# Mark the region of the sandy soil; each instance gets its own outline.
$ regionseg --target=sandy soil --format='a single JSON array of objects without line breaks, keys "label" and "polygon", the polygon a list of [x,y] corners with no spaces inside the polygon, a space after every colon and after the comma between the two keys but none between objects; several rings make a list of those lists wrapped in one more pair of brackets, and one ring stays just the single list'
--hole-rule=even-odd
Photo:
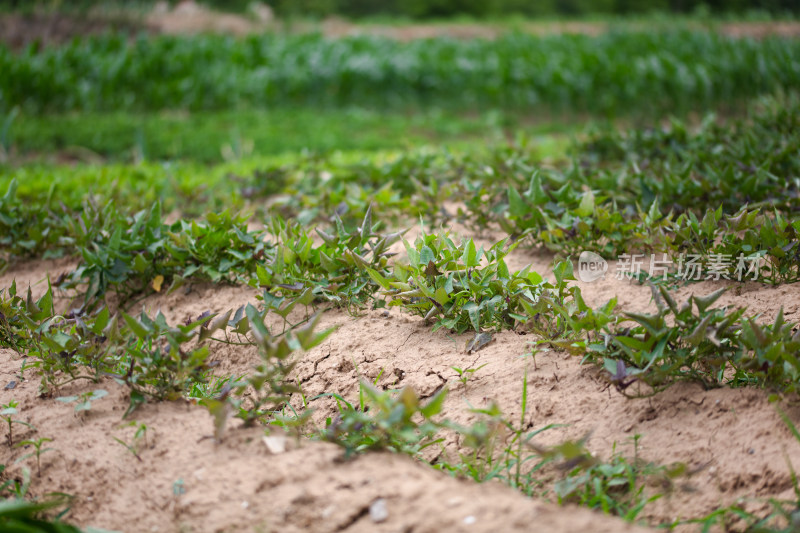
[{"label": "sandy soil", "polygon": [[[88,415],[76,418],[71,405],[36,398],[36,380],[26,380],[13,393],[26,407],[21,416],[39,429],[39,434],[52,435],[55,452],[43,455],[41,478],[34,472],[34,490],[56,490],[76,495],[71,518],[81,523],[122,531],[446,531],[523,531],[533,520],[549,531],[632,531],[636,529],[579,509],[564,510],[528,499],[500,485],[480,486],[451,478],[403,456],[375,454],[344,462],[340,449],[332,444],[289,441],[286,452],[272,455],[262,441],[263,430],[231,430],[221,446],[211,440],[208,414],[204,409],[185,403],[149,405],[136,413],[136,421],[147,425],[147,445],[137,458],[111,438],[131,441],[133,430],[119,418],[127,403],[126,390],[110,381],[87,388],[103,387],[111,394],[95,402]],[[4,383],[15,374],[19,366],[7,351],[0,351],[0,378]],[[370,516],[370,507],[382,498],[389,516],[380,522]],[[86,386],[65,387],[63,394],[83,392]]]},{"label": "sandy soil", "polygon": [[44,46],[63,44],[78,36],[98,35],[111,30],[128,33],[134,33],[141,28],[140,22],[130,17],[66,16],[43,13],[30,15],[23,15],[11,13],[5,13],[0,16],[0,42],[15,50],[19,50],[32,43],[37,42]]},{"label": "sandy soil", "polygon": [[[509,27],[501,24],[483,23],[452,23],[387,25],[377,24],[354,24],[340,19],[332,18],[322,22],[322,33],[330,37],[340,37],[354,35],[375,35],[404,41],[440,37],[449,37],[459,39],[468,39],[475,38],[494,39],[509,31]],[[737,38],[753,38],[760,39],[770,36],[793,38],[800,37],[800,22],[738,22],[714,25],[714,31]],[[515,30],[537,35],[572,34],[595,36],[608,32],[612,28],[612,24],[600,22],[558,21],[533,21],[522,23]],[[647,24],[628,23],[624,26],[633,30],[648,31]],[[707,30],[705,26],[699,23],[690,25],[697,30]]]},{"label": "sandy soil", "polygon": [[[507,531],[527,529],[534,521],[545,531],[627,531],[633,529],[620,521],[589,512],[533,500],[495,483],[480,485],[457,480],[407,457],[373,453],[348,462],[334,445],[290,439],[287,452],[273,456],[261,440],[264,432],[233,427],[220,446],[211,441],[212,420],[204,408],[183,402],[148,405],[133,416],[147,427],[148,445],[138,460],[112,437],[130,441],[134,430],[120,419],[127,405],[127,390],[113,382],[69,385],[58,393],[67,396],[103,387],[110,392],[82,417],[74,416],[72,407],[38,395],[38,380],[30,369],[20,376],[22,360],[9,350],[0,350],[0,388],[15,380],[14,390],[0,389],[0,402],[18,399],[21,418],[37,427],[36,437],[52,437],[54,451],[42,456],[42,477],[37,476],[33,458],[23,462],[33,470],[32,494],[58,490],[75,496],[69,517],[78,523],[123,531]],[[355,402],[360,379],[376,381],[381,388],[411,387],[425,398],[446,386],[450,390],[443,415],[460,423],[475,420],[469,409],[496,401],[507,416],[520,417],[522,383],[527,370],[529,410],[526,421],[532,429],[553,423],[566,426],[542,433],[537,443],[547,445],[591,434],[587,447],[600,457],[609,457],[614,449],[633,456],[632,436],[640,435],[639,456],[661,464],[685,462],[694,474],[680,479],[641,516],[652,523],[700,516],[743,499],[751,510],[767,509],[764,498],[793,496],[787,459],[800,466],[800,447],[780,420],[765,391],[750,389],[703,390],[699,385],[678,385],[650,399],[630,400],[609,388],[602,372],[565,353],[546,351],[530,357],[532,336],[505,331],[478,354],[463,353],[468,336],[434,333],[419,319],[395,310],[374,310],[356,318],[336,309],[324,313],[322,327],[336,326],[338,330],[321,345],[304,356],[295,372],[307,398],[335,392]],[[181,321],[207,311],[220,312],[255,300],[251,288],[198,284],[170,295],[154,294],[140,303],[148,312],[163,311],[170,322]],[[729,291],[720,303],[748,307],[769,321],[782,305],[789,320],[798,320],[800,284],[771,288],[752,282]],[[616,294],[625,310],[644,310],[651,307],[649,288],[610,277],[582,287],[588,303],[597,306]],[[35,295],[44,291],[43,277],[55,277],[72,265],[68,259],[20,263],[0,277],[0,286],[7,287],[14,277],[21,289],[31,282]],[[255,350],[223,345],[213,347],[219,374],[244,374],[256,360]],[[508,261],[512,269],[529,263],[546,275],[552,258],[545,253],[517,249]],[[329,398],[312,400],[312,423],[321,427],[337,410]],[[680,289],[679,297],[710,292],[720,284],[708,281]],[[451,367],[475,367],[485,364],[464,387]],[[1,446],[0,463],[11,464],[28,451]],[[389,518],[376,523],[370,514],[370,506],[383,498]],[[442,454],[457,454],[460,444],[450,436]],[[783,404],[791,419],[800,422],[800,406]],[[17,438],[35,436],[29,429]]]}]

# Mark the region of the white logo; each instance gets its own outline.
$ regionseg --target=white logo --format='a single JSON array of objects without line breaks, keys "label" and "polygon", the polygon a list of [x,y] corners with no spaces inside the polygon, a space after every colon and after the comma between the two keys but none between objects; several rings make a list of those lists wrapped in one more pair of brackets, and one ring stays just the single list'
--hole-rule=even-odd
[{"label": "white logo", "polygon": [[589,283],[605,277],[608,267],[608,263],[599,255],[593,252],[587,251],[582,251],[578,260],[578,277],[581,281]]}]

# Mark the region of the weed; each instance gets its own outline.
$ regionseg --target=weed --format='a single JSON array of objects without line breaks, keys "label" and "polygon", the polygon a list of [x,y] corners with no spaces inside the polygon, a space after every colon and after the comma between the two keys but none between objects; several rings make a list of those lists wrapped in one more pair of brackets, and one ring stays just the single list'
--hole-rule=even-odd
[{"label": "weed", "polygon": [[139,462],[143,462],[142,458],[140,457],[138,448],[136,444],[136,437],[134,437],[134,442],[128,443],[117,437],[112,437],[115,441],[127,449]]},{"label": "weed", "polygon": [[98,389],[97,390],[86,392],[76,396],[59,397],[55,399],[63,403],[76,403],[74,410],[77,413],[90,410],[92,402],[100,399],[104,397],[108,394],[106,390]]},{"label": "weed", "polygon": [[41,455],[49,451],[54,451],[54,448],[41,448],[45,443],[54,441],[52,438],[40,438],[33,440],[24,440],[17,444],[17,447],[23,447],[34,446],[34,452],[25,455],[19,458],[16,462],[20,462],[31,457],[36,457],[37,469],[37,475],[41,478],[41,460],[40,462]]},{"label": "weed", "polygon": [[673,488],[673,479],[686,474],[686,464],[678,463],[668,466],[661,466],[641,460],[638,456],[638,447],[639,435],[634,436],[634,459],[628,459],[614,451],[611,458],[608,462],[601,461],[591,455],[585,448],[583,442],[572,442],[564,443],[552,450],[547,451],[544,455],[555,454],[563,463],[563,467],[567,472],[564,478],[557,482],[553,488],[560,504],[571,503],[600,510],[604,513],[619,516],[630,522],[635,521],[645,506],[662,497],[663,493],[647,494],[644,489],[653,486],[668,492]]},{"label": "weed", "polygon": [[[359,406],[355,407],[338,395],[332,395],[336,400],[340,410],[336,419],[327,419],[324,438],[338,444],[344,448],[347,456],[370,450],[387,450],[417,456],[426,448],[440,441],[434,437],[442,426],[432,419],[441,412],[447,389],[442,389],[424,404],[411,388],[405,388],[396,395],[388,391],[381,391],[366,383],[361,383],[359,390]],[[416,421],[417,417],[421,418],[421,422]]]},{"label": "weed", "polygon": [[35,429],[32,424],[13,418],[18,412],[17,408],[19,404],[16,400],[11,400],[9,403],[1,405],[0,415],[6,423],[8,428],[7,437],[7,443],[9,447],[14,446],[13,437],[13,424],[23,425],[30,428]]},{"label": "weed", "polygon": [[450,423],[446,424],[462,436],[462,444],[467,451],[459,454],[459,461],[454,463],[446,460],[437,461],[436,468],[461,475],[479,482],[498,480],[530,496],[543,487],[544,482],[539,477],[546,462],[530,449],[531,440],[538,435],[558,426],[552,424],[531,430],[531,426],[526,420],[528,413],[528,388],[526,371],[523,381],[521,400],[521,412],[518,425],[504,416],[495,402],[484,408],[473,409],[472,412],[482,417],[479,421],[468,427]]},{"label": "weed", "polygon": [[458,376],[459,381],[460,381],[466,390],[468,382],[473,375],[478,371],[484,367],[488,365],[488,363],[486,363],[477,367],[470,367],[463,369],[458,367],[452,366],[450,367],[455,371]]}]

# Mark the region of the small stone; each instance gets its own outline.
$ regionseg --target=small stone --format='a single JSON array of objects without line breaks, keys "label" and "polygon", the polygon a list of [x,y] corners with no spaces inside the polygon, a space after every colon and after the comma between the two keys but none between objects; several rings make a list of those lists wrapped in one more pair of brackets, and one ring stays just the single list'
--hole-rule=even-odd
[{"label": "small stone", "polygon": [[476,517],[471,515],[465,517],[463,521],[464,524],[467,525],[471,525],[475,523],[476,521]]},{"label": "small stone", "polygon": [[287,440],[285,435],[281,434],[263,436],[263,441],[270,453],[275,454],[280,454],[285,452],[286,448]]},{"label": "small stone", "polygon": [[12,380],[3,388],[6,390],[11,390],[15,388],[16,386],[16,381]]},{"label": "small stone", "polygon": [[369,511],[369,515],[373,522],[378,523],[383,522],[388,519],[388,510],[386,505],[386,501],[381,497],[373,502],[370,506]]}]

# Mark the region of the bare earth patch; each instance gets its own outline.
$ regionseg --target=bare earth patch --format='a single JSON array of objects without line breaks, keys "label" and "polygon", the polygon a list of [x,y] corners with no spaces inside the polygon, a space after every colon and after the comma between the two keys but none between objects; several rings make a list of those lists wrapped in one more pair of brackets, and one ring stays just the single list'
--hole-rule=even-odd
[{"label": "bare earth patch", "polygon": [[[72,407],[51,399],[37,399],[37,380],[23,381],[13,393],[26,407],[22,417],[54,440],[51,444],[57,451],[43,455],[41,478],[34,472],[34,494],[38,485],[76,495],[70,518],[80,523],[122,531],[437,531],[457,529],[471,523],[471,531],[523,531],[534,520],[549,531],[636,531],[615,521],[580,509],[565,510],[528,499],[500,485],[480,486],[448,477],[406,457],[378,453],[343,462],[340,448],[332,444],[290,441],[286,452],[272,455],[261,439],[263,430],[231,430],[220,446],[207,437],[211,428],[206,410],[183,402],[149,405],[134,414],[137,422],[147,424],[147,447],[140,451],[141,462],[111,437],[129,441],[134,431],[120,420],[128,401],[125,389],[109,381],[88,388],[103,387],[111,392],[82,417],[75,417]],[[4,383],[14,378],[20,364],[6,351],[0,351],[0,379]],[[378,525],[369,516],[370,505],[383,498],[389,516]],[[63,394],[78,393],[88,389],[83,385],[64,388]],[[4,447],[4,462],[24,452],[16,450],[11,458]]]},{"label": "bare earth patch", "polygon": [[[447,37],[458,39],[494,39],[510,31],[509,25],[494,23],[425,23],[393,25],[375,24],[358,24],[337,18],[330,18],[323,22],[320,29],[325,36],[336,38],[357,35],[367,35],[385,37],[402,41]],[[741,22],[716,24],[712,27],[713,31],[736,38],[750,38],[761,39],[771,36],[790,38],[800,37],[800,23],[792,21],[784,22]],[[570,34],[597,36],[605,33],[619,25],[605,22],[561,21],[528,21],[514,26],[514,30],[537,35],[547,35]],[[652,31],[651,23],[625,22],[624,27],[631,31]],[[689,23],[681,26],[700,31],[708,31],[709,27],[699,23]]]}]

